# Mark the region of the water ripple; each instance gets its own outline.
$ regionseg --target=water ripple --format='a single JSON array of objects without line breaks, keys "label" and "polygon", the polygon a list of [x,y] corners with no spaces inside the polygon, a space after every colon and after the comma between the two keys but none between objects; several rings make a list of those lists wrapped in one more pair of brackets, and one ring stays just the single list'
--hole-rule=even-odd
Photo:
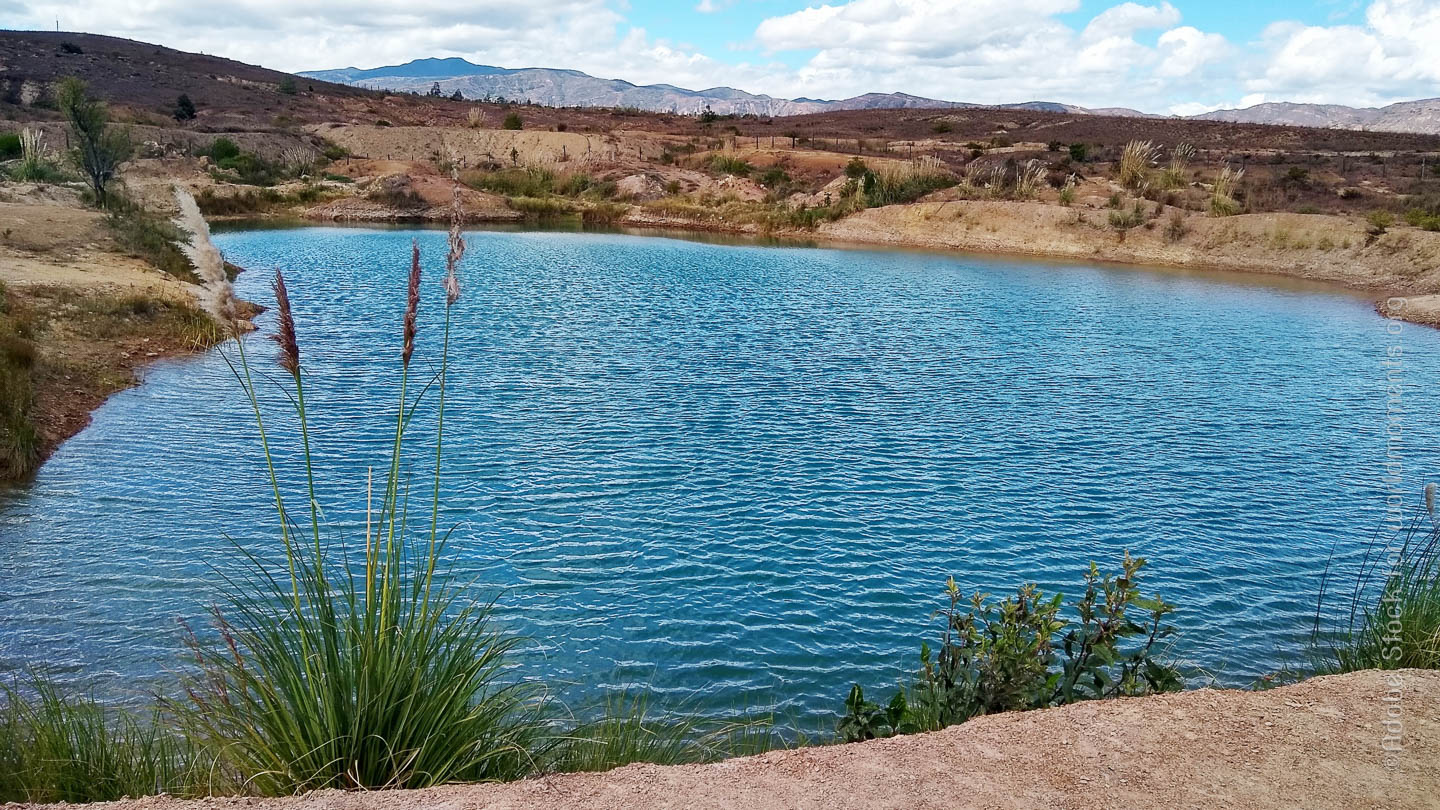
[{"label": "water ripple", "polygon": [[[1394,338],[1363,301],[1326,293],[1146,272],[896,253],[730,246],[612,235],[475,232],[464,263],[465,295],[454,327],[442,524],[455,527],[448,555],[458,574],[498,594],[501,620],[531,638],[520,672],[574,687],[642,683],[715,712],[772,700],[800,718],[832,712],[852,680],[882,687],[910,666],[945,577],[993,592],[1027,580],[1072,591],[1090,559],[1110,564],[1127,548],[1153,559],[1154,585],[1180,607],[1181,653],[1236,683],[1296,660],[1330,551],[1350,565],[1384,517],[1385,348],[1401,339],[1412,384],[1440,372],[1440,334],[1413,328]],[[32,487],[0,498],[0,669],[47,662],[63,671],[124,675],[130,687],[177,665],[178,620],[201,621],[220,568],[235,562],[231,542],[274,551],[275,533],[255,430],[222,358],[215,352],[153,367],[143,386],[116,396],[46,465]],[[326,523],[336,539],[361,533],[367,470],[386,468],[408,240],[417,235],[432,268],[443,253],[443,233],[319,228],[221,235],[228,258],[255,271],[241,277],[241,294],[266,303],[267,268],[285,266],[296,299]],[[1417,493],[1440,445],[1435,387],[1406,388],[1405,493]],[[417,366],[423,379],[437,368],[441,291],[434,271],[427,280]],[[277,391],[264,391],[287,488],[298,485],[294,426]],[[407,476],[423,496],[433,412],[420,412]],[[248,349],[264,366],[273,347],[252,338]]]}]

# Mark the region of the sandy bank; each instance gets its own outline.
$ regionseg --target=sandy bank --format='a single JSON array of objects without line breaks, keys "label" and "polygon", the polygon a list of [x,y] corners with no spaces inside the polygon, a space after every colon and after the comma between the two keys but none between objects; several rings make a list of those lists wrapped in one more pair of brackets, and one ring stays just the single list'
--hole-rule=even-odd
[{"label": "sandy bank", "polygon": [[1440,233],[1401,227],[1372,238],[1363,222],[1347,217],[1282,213],[1251,214],[1222,218],[1182,214],[1180,230],[1170,231],[1170,214],[1119,233],[1108,224],[1109,210],[1018,202],[950,201],[874,208],[818,228],[817,236],[848,242],[1018,254],[1127,263],[1265,273],[1340,284],[1381,294],[1396,291],[1415,295],[1440,293]]},{"label": "sandy bank", "polygon": [[[1143,698],[1078,704],[1049,710],[985,717],[941,732],[855,744],[777,752],[706,765],[664,767],[636,765],[601,774],[567,774],[507,784],[457,786],[419,791],[352,793],[329,791],[282,799],[218,799],[187,801],[159,798],[94,805],[107,810],[204,810],[242,807],[257,810],[404,810],[416,808],[535,810],[561,808],[644,810],[651,808],[841,809],[848,808],[1280,808],[1434,808],[1440,783],[1440,672],[1404,671],[1389,674],[1373,671],[1320,678],[1264,692],[1207,690]],[[1403,726],[1402,750],[1392,755],[1382,748],[1386,707],[1395,705]]]}]

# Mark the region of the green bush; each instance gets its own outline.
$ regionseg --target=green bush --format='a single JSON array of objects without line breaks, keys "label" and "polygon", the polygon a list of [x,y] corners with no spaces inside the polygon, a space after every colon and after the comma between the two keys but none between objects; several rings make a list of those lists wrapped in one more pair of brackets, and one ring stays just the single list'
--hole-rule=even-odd
[{"label": "green bush", "polygon": [[952,578],[946,585],[947,606],[938,613],[945,625],[937,652],[922,644],[919,671],[884,707],[867,701],[858,683],[851,688],[837,731],[846,742],[938,729],[984,714],[1035,709],[1087,700],[1179,690],[1184,685],[1178,669],[1164,658],[1160,643],[1175,632],[1162,622],[1175,608],[1157,597],[1143,598],[1138,585],[1145,560],[1125,554],[1119,576],[1101,575],[1093,563],[1086,575],[1086,592],[1073,606],[1076,622],[1062,617],[1063,596],[1046,596],[1033,583],[1022,586],[1014,596],[995,602],[981,593],[965,599]]},{"label": "green bush", "polygon": [[1124,231],[1142,225],[1146,220],[1143,204],[1137,200],[1132,210],[1111,210],[1108,216],[1109,225],[1118,231]]},{"label": "green bush", "polygon": [[523,129],[523,121],[520,115],[515,112],[510,112],[504,118],[502,122],[502,129],[517,131]]},{"label": "green bush", "polygon": [[556,181],[554,173],[546,169],[537,167],[517,167],[491,172],[472,171],[462,175],[462,181],[474,188],[493,193],[508,196],[543,197],[555,191]]},{"label": "green bush", "polygon": [[223,137],[215,139],[204,153],[216,162],[237,158],[241,154],[242,150],[233,140]]},{"label": "green bush", "polygon": [[208,188],[200,191],[195,197],[198,208],[205,216],[232,216],[262,213],[283,203],[282,195],[270,189],[246,190],[233,194],[220,194]]},{"label": "green bush", "polygon": [[5,132],[0,134],[0,160],[7,160],[16,158],[21,156],[22,152],[20,137],[18,133],[14,132]]},{"label": "green bush", "polygon": [[1405,214],[1404,220],[1410,225],[1428,231],[1440,231],[1440,214],[1430,213],[1421,208],[1410,208]]},{"label": "green bush", "polygon": [[269,186],[285,179],[286,172],[280,166],[252,153],[243,152],[235,156],[216,161],[216,168],[221,172],[230,176],[224,178],[248,185]]},{"label": "green bush", "polygon": [[787,184],[791,181],[790,175],[782,168],[778,166],[773,166],[765,171],[759,179],[760,184],[768,188],[773,188]]}]

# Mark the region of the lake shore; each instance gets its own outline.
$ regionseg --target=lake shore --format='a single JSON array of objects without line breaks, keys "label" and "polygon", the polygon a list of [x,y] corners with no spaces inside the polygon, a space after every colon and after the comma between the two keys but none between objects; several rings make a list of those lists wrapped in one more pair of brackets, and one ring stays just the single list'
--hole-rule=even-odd
[{"label": "lake shore", "polygon": [[[909,248],[963,253],[1012,256],[1282,277],[1339,286],[1371,298],[1379,314],[1428,326],[1440,326],[1440,233],[1399,226],[1376,235],[1358,218],[1318,214],[1266,213],[1217,218],[1172,210],[1166,216],[1180,215],[1177,226],[1162,218],[1120,232],[1109,226],[1106,209],[1095,204],[1066,207],[1044,203],[945,199],[942,191],[936,199],[864,210],[812,230],[763,228],[755,224],[682,216],[636,204],[610,224],[643,231],[660,230],[775,238],[819,245]],[[299,218],[314,222],[375,223],[439,223],[447,220],[448,207],[409,213],[368,202],[350,207],[330,203],[298,211]],[[467,222],[517,225],[525,220],[487,200],[484,205],[466,208]]]},{"label": "lake shore", "polygon": [[[1369,297],[1382,316],[1440,328],[1440,234],[1400,226],[1380,235],[1371,234],[1364,223],[1349,217],[1275,213],[1216,218],[1186,214],[1182,234],[1153,223],[1119,232],[1105,225],[1105,210],[1092,203],[1068,208],[1046,203],[933,199],[927,201],[869,209],[812,230],[763,228],[753,224],[663,214],[645,205],[630,206],[609,224],[642,232],[670,231],[781,239],[816,245],[901,248],[1230,273],[1258,274],[1332,285]],[[38,302],[36,313],[44,322],[63,327],[64,321],[49,314],[78,297],[107,300],[143,298],[185,306],[199,297],[199,287],[164,274],[118,249],[104,232],[102,215],[82,207],[70,191],[11,188],[2,203],[9,219],[26,226],[0,246],[5,262],[0,277],[14,295]],[[168,335],[127,314],[106,328],[103,340],[89,340],[65,327],[43,331],[40,353],[64,371],[44,376],[36,394],[36,422],[40,430],[42,459],[88,424],[90,412],[115,392],[134,385],[147,362],[205,348],[207,344]],[[449,216],[449,206],[436,205],[421,211],[399,209],[370,201],[343,198],[315,206],[286,209],[282,215],[308,223],[386,224],[439,223]],[[463,200],[468,222],[524,226],[528,221],[494,195],[471,193]],[[172,177],[158,171],[136,184],[163,204]],[[225,221],[265,223],[280,215],[216,217]]]},{"label": "lake shore", "polygon": [[32,354],[22,370],[29,383],[29,407],[24,419],[34,430],[34,456],[14,475],[7,476],[0,466],[0,481],[25,478],[66,440],[88,426],[92,412],[115,393],[140,383],[145,367],[158,360],[204,350],[214,344],[219,332],[198,307],[200,287],[162,272],[120,248],[108,232],[103,214],[83,206],[75,193],[66,189],[7,185],[0,197],[0,220],[13,224],[0,244],[0,285],[4,286],[5,313]]},{"label": "lake shore", "polygon": [[[1429,808],[1440,791],[1440,716],[1440,671],[1365,671],[1313,679],[1265,691],[1207,689],[1146,697],[1084,702],[1045,710],[985,716],[942,731],[856,743],[779,751],[704,765],[631,765],[607,772],[562,774],[504,784],[457,785],[424,790],[363,792],[324,791],[280,799],[224,798],[185,800],[162,796],[87,806],[100,810],[359,810],[449,808],[643,810],[680,807],[777,809],[1056,807],[1283,808]],[[1401,710],[1403,740],[1388,743],[1383,723],[1392,704]]]}]

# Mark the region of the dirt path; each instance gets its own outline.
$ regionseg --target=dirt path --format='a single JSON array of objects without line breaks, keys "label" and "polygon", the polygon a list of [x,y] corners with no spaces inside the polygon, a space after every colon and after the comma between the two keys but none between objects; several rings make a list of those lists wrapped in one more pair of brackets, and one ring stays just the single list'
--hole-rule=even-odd
[{"label": "dirt path", "polygon": [[[698,766],[630,766],[607,773],[561,775],[503,785],[456,786],[422,791],[356,794],[328,791],[283,800],[225,799],[189,801],[155,798],[95,806],[114,810],[204,810],[211,808],[266,810],[481,810],[712,808],[843,810],[847,808],[1167,808],[1440,808],[1440,672],[1369,672],[1321,678],[1265,692],[1204,690],[1145,698],[1082,704],[1036,712],[990,716],[942,732],[856,744],[786,751]],[[1381,747],[1387,708],[1393,706],[1403,727],[1403,750],[1391,756]]]}]

